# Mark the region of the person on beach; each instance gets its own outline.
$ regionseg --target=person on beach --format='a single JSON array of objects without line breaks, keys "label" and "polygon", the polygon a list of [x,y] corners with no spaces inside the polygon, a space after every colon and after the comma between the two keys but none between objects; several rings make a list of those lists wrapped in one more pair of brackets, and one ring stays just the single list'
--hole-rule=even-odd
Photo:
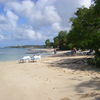
[{"label": "person on beach", "polygon": [[58,53],[57,52],[55,48],[54,50],[54,54]]},{"label": "person on beach", "polygon": [[77,49],[75,48],[73,48],[71,52],[72,52],[72,55],[76,55]]}]

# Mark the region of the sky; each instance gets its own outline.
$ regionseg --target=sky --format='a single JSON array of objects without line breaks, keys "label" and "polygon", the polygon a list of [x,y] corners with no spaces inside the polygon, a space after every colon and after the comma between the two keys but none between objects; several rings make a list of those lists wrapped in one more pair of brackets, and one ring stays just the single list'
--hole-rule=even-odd
[{"label": "sky", "polygon": [[3,47],[13,45],[40,45],[45,43],[43,42],[47,39],[53,40],[53,37],[57,35],[59,31],[64,30],[65,30],[69,31],[71,26],[69,19],[74,16],[74,12],[79,8],[83,6],[87,7],[88,9],[91,4],[91,0],[0,0],[0,47]]}]

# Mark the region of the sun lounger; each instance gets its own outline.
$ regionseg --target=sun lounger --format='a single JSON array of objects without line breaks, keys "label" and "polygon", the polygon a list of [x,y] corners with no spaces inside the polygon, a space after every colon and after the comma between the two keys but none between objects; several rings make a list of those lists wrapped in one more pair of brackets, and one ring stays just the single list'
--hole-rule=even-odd
[{"label": "sun lounger", "polygon": [[31,57],[29,56],[25,56],[19,60],[19,63],[31,62],[35,62],[41,60],[41,56],[39,55],[35,55]]},{"label": "sun lounger", "polygon": [[30,61],[36,62],[35,61],[41,60],[41,56],[40,55],[36,55],[30,58],[32,59]]},{"label": "sun lounger", "polygon": [[19,63],[23,63],[28,62],[32,59],[31,58],[30,56],[25,56],[19,60]]}]

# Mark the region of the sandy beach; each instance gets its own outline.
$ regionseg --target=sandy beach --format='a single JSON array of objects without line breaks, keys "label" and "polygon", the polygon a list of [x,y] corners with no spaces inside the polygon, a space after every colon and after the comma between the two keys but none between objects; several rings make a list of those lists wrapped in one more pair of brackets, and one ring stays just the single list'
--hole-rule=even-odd
[{"label": "sandy beach", "polygon": [[37,62],[31,63],[23,63],[19,64],[18,61],[8,62],[0,62],[0,100],[100,100],[100,69],[94,68],[92,68],[86,64],[85,65],[81,59],[87,58],[84,56],[74,56],[70,57],[58,55],[59,56],[48,57],[42,58],[42,60]]}]

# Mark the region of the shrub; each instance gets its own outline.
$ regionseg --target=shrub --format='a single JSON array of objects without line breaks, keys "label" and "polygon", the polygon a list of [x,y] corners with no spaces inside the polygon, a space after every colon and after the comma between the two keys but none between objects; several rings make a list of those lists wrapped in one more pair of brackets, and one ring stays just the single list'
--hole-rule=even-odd
[{"label": "shrub", "polygon": [[99,68],[100,68],[100,56],[95,56],[94,58],[88,59],[87,63],[90,65],[95,66]]}]

